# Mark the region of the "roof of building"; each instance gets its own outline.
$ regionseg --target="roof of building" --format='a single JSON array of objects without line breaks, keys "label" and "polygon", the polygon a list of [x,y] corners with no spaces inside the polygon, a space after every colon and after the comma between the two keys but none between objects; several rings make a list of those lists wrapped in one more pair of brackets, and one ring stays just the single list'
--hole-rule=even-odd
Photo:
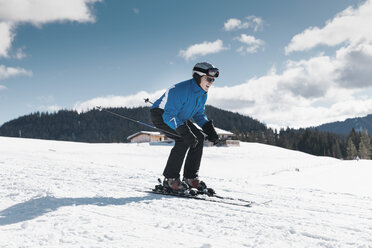
[{"label": "roof of building", "polygon": [[[215,129],[218,135],[234,135],[232,132],[228,131],[215,127]],[[203,129],[195,123],[193,123],[195,126],[201,130]]]},{"label": "roof of building", "polygon": [[[128,141],[129,140],[141,134],[147,134],[151,136],[152,135],[165,135],[159,132],[144,131],[140,131],[140,132],[135,133],[127,137]],[[215,129],[218,135],[235,135],[232,132],[228,131],[215,127]],[[195,122],[194,124],[200,129],[201,129]]]},{"label": "roof of building", "polygon": [[224,135],[234,135],[232,132],[228,131],[215,127],[215,129],[217,133],[217,134]]},{"label": "roof of building", "polygon": [[135,133],[127,137],[128,141],[129,140],[141,134],[147,134],[151,136],[152,135],[164,135],[159,132],[144,131],[140,131],[140,132]]}]

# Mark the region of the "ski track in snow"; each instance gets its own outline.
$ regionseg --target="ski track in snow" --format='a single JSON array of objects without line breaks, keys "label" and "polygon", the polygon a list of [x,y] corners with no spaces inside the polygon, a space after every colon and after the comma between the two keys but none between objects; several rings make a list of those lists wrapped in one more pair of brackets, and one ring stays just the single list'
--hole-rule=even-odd
[{"label": "ski track in snow", "polygon": [[151,146],[147,144],[92,144],[9,138],[0,137],[0,247],[179,247],[372,247],[372,182],[368,179],[372,173],[372,161],[342,161],[330,158],[318,157],[298,152],[260,144],[244,143],[238,148],[205,148],[201,167],[200,176],[221,195],[253,200],[259,203],[271,200],[269,204],[255,205],[250,208],[143,193],[155,185],[161,174],[171,147]]}]

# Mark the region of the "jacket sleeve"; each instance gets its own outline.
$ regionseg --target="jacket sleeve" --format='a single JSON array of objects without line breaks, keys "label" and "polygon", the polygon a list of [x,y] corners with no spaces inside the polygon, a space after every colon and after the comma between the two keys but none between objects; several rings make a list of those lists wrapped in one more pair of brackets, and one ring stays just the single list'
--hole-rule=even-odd
[{"label": "jacket sleeve", "polygon": [[175,130],[181,125],[183,124],[179,118],[177,117],[179,112],[182,107],[183,103],[181,99],[181,97],[177,89],[178,88],[173,87],[169,89],[168,89],[161,104],[165,105],[163,106],[164,112],[162,116],[165,124],[166,124],[170,127]]},{"label": "jacket sleeve", "polygon": [[197,124],[201,127],[203,127],[205,123],[209,122],[208,121],[208,119],[206,115],[205,114],[205,103],[206,99],[205,99],[202,106],[198,111],[193,117],[193,118]]}]

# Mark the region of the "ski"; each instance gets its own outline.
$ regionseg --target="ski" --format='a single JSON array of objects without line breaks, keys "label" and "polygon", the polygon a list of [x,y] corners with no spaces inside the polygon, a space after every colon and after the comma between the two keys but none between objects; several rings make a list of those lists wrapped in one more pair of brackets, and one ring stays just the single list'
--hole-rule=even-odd
[{"label": "ski", "polygon": [[215,197],[219,199],[228,200],[236,201],[245,202],[251,204],[255,202],[252,201],[239,198],[228,197],[226,196],[222,196],[215,194],[212,195],[208,195],[211,197]]},{"label": "ski", "polygon": [[[149,190],[144,192],[155,194],[168,196],[184,198],[206,201],[211,202],[224,204],[237,206],[246,207],[251,207],[254,202],[250,201],[238,202],[234,202],[233,203],[234,199],[225,199],[217,197],[214,199],[214,196],[210,196],[203,194],[192,195],[190,194],[184,194],[169,192],[159,191],[152,189],[154,190]],[[202,196],[205,195],[205,197]]]},{"label": "ski", "polygon": [[248,207],[252,207],[252,205],[265,205],[271,202],[270,200],[263,202],[257,202],[240,198],[236,198],[227,196],[223,196],[216,194],[212,188],[206,188],[203,190],[199,190],[195,188],[191,188],[185,191],[186,192],[181,192],[173,191],[164,187],[160,178],[158,178],[159,184],[155,186],[155,188],[145,192],[156,194],[168,196],[172,196],[184,198],[189,198],[197,200],[201,200],[219,203],[232,205]]}]

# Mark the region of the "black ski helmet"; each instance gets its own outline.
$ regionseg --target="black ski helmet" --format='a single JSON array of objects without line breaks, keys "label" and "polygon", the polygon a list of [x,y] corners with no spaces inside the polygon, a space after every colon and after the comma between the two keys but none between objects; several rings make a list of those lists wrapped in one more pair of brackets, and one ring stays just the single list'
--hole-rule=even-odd
[{"label": "black ski helmet", "polygon": [[207,62],[202,62],[195,64],[195,65],[192,71],[193,78],[195,79],[198,84],[200,84],[201,80],[201,77],[206,75],[209,76],[217,78],[219,76],[219,72],[218,68]]}]

